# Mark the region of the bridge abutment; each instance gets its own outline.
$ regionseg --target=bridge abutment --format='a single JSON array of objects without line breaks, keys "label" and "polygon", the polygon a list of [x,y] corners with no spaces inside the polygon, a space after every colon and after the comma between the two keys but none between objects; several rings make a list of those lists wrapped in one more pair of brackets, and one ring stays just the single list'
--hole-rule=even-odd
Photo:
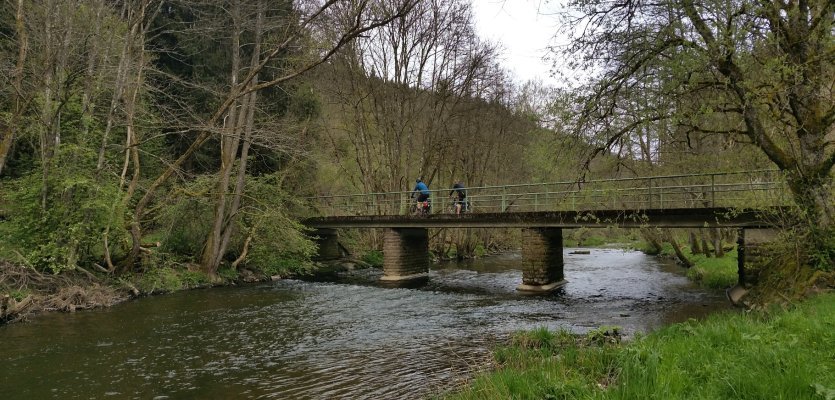
[{"label": "bridge abutment", "polygon": [[733,304],[738,305],[751,287],[755,286],[759,280],[760,273],[765,264],[769,262],[769,244],[776,240],[778,236],[778,231],[774,229],[752,228],[740,228],[738,231],[737,246],[738,254],[738,281],[737,285],[727,290],[726,294],[728,298]]},{"label": "bridge abutment", "polygon": [[768,249],[768,245],[777,239],[778,235],[778,231],[774,229],[753,229],[747,228],[739,230],[738,245],[738,265],[739,285],[746,287],[754,286],[758,281],[761,268],[768,262],[770,257]]},{"label": "bridge abutment", "polygon": [[336,229],[328,228],[320,228],[315,230],[314,235],[318,251],[316,259],[322,261],[339,259],[341,255],[339,247],[338,237],[338,233]]},{"label": "bridge abutment", "polygon": [[417,279],[425,279],[428,275],[430,261],[428,231],[424,228],[390,228],[385,231],[383,239],[383,274],[382,281],[399,282]]},{"label": "bridge abutment", "polygon": [[565,284],[563,269],[564,265],[563,258],[563,243],[562,228],[524,228],[522,232],[522,244],[523,272],[522,283],[516,290],[527,292],[547,292],[557,289]]}]

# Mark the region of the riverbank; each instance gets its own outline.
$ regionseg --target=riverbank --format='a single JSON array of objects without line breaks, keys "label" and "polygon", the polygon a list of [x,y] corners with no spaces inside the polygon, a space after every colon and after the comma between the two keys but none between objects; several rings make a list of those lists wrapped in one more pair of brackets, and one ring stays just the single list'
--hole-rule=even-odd
[{"label": "riverbank", "polygon": [[347,271],[366,268],[372,266],[361,260],[341,259],[328,262],[309,262],[287,268],[265,270],[245,268],[234,270],[228,268],[219,270],[218,276],[213,278],[200,271],[195,264],[182,264],[151,268],[147,271],[119,276],[101,274],[79,269],[58,274],[41,273],[31,268],[0,260],[0,325],[18,321],[31,315],[43,312],[72,312],[113,306],[131,299],[186,290],[262,282],[284,278],[317,279]]},{"label": "riverbank", "polygon": [[580,338],[567,333],[539,330],[516,334],[507,346],[499,348],[494,352],[494,370],[476,378],[462,391],[448,395],[447,399],[567,398],[625,399],[652,398],[672,399],[683,398],[762,398],[835,399],[835,328],[835,293],[821,294],[788,308],[746,313],[720,313],[701,320],[672,325],[622,344],[611,328],[602,328]]}]

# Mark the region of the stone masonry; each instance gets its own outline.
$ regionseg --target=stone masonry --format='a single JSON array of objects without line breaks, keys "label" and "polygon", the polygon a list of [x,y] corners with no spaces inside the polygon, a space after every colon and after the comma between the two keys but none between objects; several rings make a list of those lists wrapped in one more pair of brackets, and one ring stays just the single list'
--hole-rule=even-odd
[{"label": "stone masonry", "polygon": [[739,284],[744,287],[749,287],[756,284],[758,280],[761,268],[769,261],[770,257],[768,253],[768,244],[776,240],[778,232],[773,229],[739,229],[738,240],[738,264]]},{"label": "stone masonry", "polygon": [[430,262],[428,232],[423,228],[394,228],[385,230],[383,246],[383,276],[380,280],[389,281],[403,281],[427,276]]},{"label": "stone masonry", "polygon": [[517,289],[523,291],[550,291],[564,284],[563,264],[563,241],[561,228],[528,228],[522,230],[522,256],[524,265],[523,270],[522,284]]},{"label": "stone masonry", "polygon": [[321,261],[339,259],[340,255],[337,229],[321,228],[314,231],[315,242],[318,248],[318,253],[316,259]]}]

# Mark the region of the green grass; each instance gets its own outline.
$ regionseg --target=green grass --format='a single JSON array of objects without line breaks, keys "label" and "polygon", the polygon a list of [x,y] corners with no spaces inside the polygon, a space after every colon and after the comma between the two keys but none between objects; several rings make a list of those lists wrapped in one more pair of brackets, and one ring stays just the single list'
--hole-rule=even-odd
[{"label": "green grass", "polygon": [[585,247],[594,247],[601,246],[610,242],[607,239],[601,236],[591,236],[584,239],[579,245]]},{"label": "green grass", "polygon": [[[736,249],[726,252],[724,256],[720,258],[712,257],[707,257],[703,254],[692,254],[688,246],[682,246],[682,250],[685,256],[695,265],[687,270],[687,277],[705,287],[718,289],[725,288],[735,285],[738,281],[738,254]],[[669,243],[663,243],[663,247],[660,253],[655,253],[651,246],[645,243],[641,243],[635,249],[651,255],[659,254],[671,258],[676,258],[675,253],[672,247]]]},{"label": "green grass", "polygon": [[735,285],[738,281],[738,257],[736,249],[726,253],[724,257],[720,258],[709,258],[701,254],[693,255],[685,248],[685,252],[690,260],[695,264],[689,269],[687,273],[688,278],[710,288],[725,288]]},{"label": "green grass", "polygon": [[613,341],[593,341],[589,337],[602,335],[597,331],[584,338],[573,339],[564,332],[551,333],[541,330],[516,335],[510,345],[495,351],[497,370],[478,377],[463,391],[447,395],[448,399],[829,399],[835,398],[835,294],[825,294],[809,300],[791,310],[753,313],[725,313],[712,316],[705,320],[672,325],[654,333],[624,344]]}]

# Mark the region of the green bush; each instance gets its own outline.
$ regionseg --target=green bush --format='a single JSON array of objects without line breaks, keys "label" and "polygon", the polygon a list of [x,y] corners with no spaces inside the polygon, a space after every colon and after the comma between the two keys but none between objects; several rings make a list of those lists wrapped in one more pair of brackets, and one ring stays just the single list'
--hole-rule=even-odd
[{"label": "green bush", "polygon": [[447,251],[445,255],[446,258],[453,259],[457,258],[458,252],[457,246],[455,245],[451,245]]},{"label": "green bush", "polygon": [[311,271],[315,268],[313,263],[308,259],[297,258],[290,256],[282,259],[279,255],[270,259],[269,262],[257,264],[257,266],[266,276],[280,275],[296,275],[309,273]]},{"label": "green bush", "polygon": [[206,286],[210,284],[211,280],[208,275],[201,271],[191,271],[178,267],[164,264],[153,266],[138,278],[136,286],[144,293],[150,294],[157,293],[167,293],[181,290]]},{"label": "green bush", "polygon": [[363,255],[362,260],[363,261],[374,267],[381,267],[383,264],[383,255],[382,251],[378,250],[372,250],[367,252]]},{"label": "green bush", "polygon": [[137,287],[144,293],[150,294],[157,293],[167,293],[177,291],[184,288],[184,282],[179,274],[175,269],[167,267],[154,267],[142,275],[137,282]]},{"label": "green bush", "polygon": [[29,290],[24,288],[25,289],[18,289],[12,290],[8,293],[11,298],[17,301],[21,301],[31,294]]},{"label": "green bush", "polygon": [[252,239],[247,264],[263,271],[268,275],[273,275],[309,271],[313,265],[310,260],[317,250],[315,243],[307,235],[308,229],[289,214],[288,210],[296,207],[296,200],[281,190],[280,176],[267,175],[251,180],[248,187],[249,195],[263,201],[252,205],[250,210],[241,221],[241,231],[251,233]]},{"label": "green bush", "polygon": [[582,243],[580,245],[588,247],[592,247],[599,246],[606,244],[608,242],[604,237],[598,236],[588,236],[588,237],[584,239]]},{"label": "green bush", "polygon": [[39,170],[9,183],[10,218],[5,224],[7,253],[21,254],[24,258],[23,262],[40,270],[56,273],[66,270],[71,270],[82,264],[100,263],[104,259],[103,232],[108,232],[108,239],[113,255],[122,251],[129,240],[127,232],[124,228],[127,211],[122,205],[122,194],[116,182],[93,176],[97,155],[90,150],[67,144],[59,148],[54,156],[45,183]]},{"label": "green bush", "polygon": [[203,272],[199,271],[189,271],[188,270],[180,272],[180,277],[184,288],[193,288],[205,286],[211,283],[210,277]]},{"label": "green bush", "polygon": [[171,196],[166,207],[162,211],[158,220],[160,228],[154,235],[159,237],[163,251],[175,254],[188,256],[192,258],[201,254],[204,244],[211,228],[213,209],[212,199],[207,194],[214,188],[213,176],[203,176],[191,182],[182,190]]},{"label": "green bush", "polygon": [[648,255],[658,255],[661,253],[655,247],[644,241],[641,241],[636,244],[635,245],[635,249]]},{"label": "green bush", "polygon": [[237,269],[229,267],[223,267],[218,269],[218,275],[224,280],[229,282],[237,280],[239,276]]}]

